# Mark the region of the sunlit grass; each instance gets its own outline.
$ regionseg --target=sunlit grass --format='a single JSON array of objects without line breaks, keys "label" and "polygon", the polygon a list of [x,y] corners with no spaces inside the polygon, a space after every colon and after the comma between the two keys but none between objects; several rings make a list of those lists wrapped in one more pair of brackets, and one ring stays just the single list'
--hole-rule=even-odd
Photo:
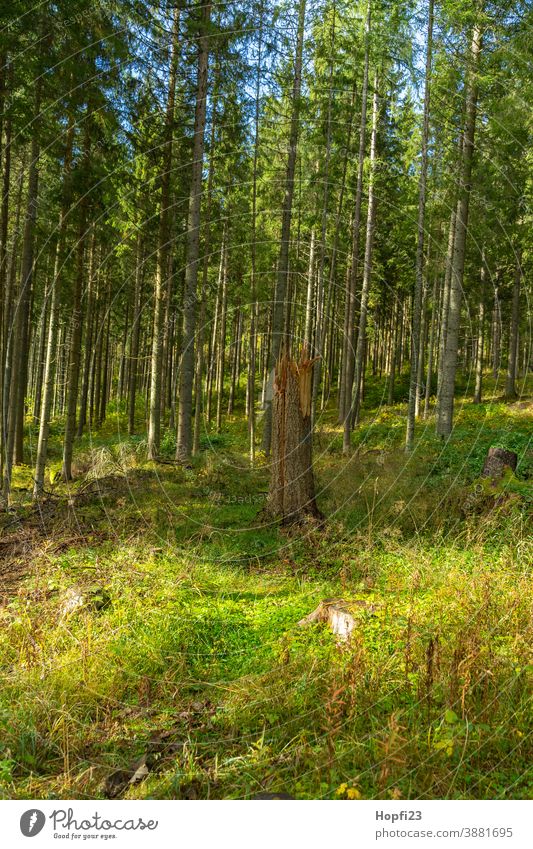
[{"label": "sunlit grass", "polygon": [[[532,547],[530,523],[531,405],[495,400],[479,407],[466,402],[459,410],[454,438],[445,445],[433,435],[433,421],[417,425],[417,449],[408,459],[403,449],[405,406],[366,408],[349,462],[341,454],[342,440],[332,404],[325,413],[314,443],[320,504],[329,521],[321,529],[313,525],[291,534],[261,523],[260,512],[268,481],[265,461],[250,471],[246,453],[246,430],[241,419],[224,429],[189,470],[145,463],[140,437],[130,441],[110,416],[103,432],[85,438],[77,453],[79,478],[70,489],[71,507],[63,483],[53,484],[63,524],[42,513],[55,547],[42,546],[28,554],[27,577],[1,611],[0,784],[5,798],[103,796],[106,778],[117,768],[127,767],[157,739],[165,739],[146,779],[123,790],[127,797],[245,797],[261,790],[282,790],[301,798],[353,796],[391,798],[521,798],[531,796]],[[365,601],[352,644],[341,647],[324,627],[299,628],[297,622],[324,598],[344,596]],[[500,500],[487,501],[476,487],[487,446],[500,443],[517,451],[520,459],[516,480],[504,483]],[[66,609],[73,592],[83,596],[83,606]],[[30,469],[16,470],[20,487]],[[59,454],[58,429],[52,456]]]}]

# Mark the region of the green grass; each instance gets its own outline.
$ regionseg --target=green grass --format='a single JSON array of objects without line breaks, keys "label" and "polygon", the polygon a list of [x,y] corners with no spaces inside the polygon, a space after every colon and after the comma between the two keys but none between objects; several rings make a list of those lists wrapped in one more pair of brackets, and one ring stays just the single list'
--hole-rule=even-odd
[{"label": "green grass", "polygon": [[[355,455],[346,462],[333,408],[320,417],[315,443],[319,505],[328,518],[326,525],[287,532],[259,520],[269,475],[264,460],[251,472],[246,461],[246,425],[238,415],[212,438],[204,437],[202,453],[190,470],[144,463],[142,437],[127,439],[121,410],[109,416],[102,430],[83,439],[77,450],[78,478],[68,494],[60,483],[42,519],[47,528],[27,557],[28,576],[1,610],[0,785],[4,798],[94,798],[103,796],[106,777],[154,750],[149,777],[125,790],[126,798],[242,798],[263,790],[288,792],[300,798],[523,798],[532,796],[531,685],[533,632],[531,616],[531,405],[493,400],[477,407],[467,402],[459,408],[454,438],[444,445],[434,437],[433,420],[417,425],[417,449],[408,459],[403,450],[405,406],[379,407],[380,384],[370,384],[362,425],[354,436]],[[362,610],[353,640],[341,647],[323,626],[298,627],[297,622],[323,599],[336,596],[371,601],[373,613]],[[521,455],[517,475],[505,479],[498,493],[487,493],[478,480],[484,456],[492,443],[512,448]],[[29,466],[16,471],[21,525],[35,518],[28,503]],[[73,588],[84,594],[85,605],[65,614],[65,600]],[[60,427],[54,429],[51,470],[59,457]],[[172,456],[172,434],[165,435],[165,450]],[[20,530],[5,527],[4,539]]]}]

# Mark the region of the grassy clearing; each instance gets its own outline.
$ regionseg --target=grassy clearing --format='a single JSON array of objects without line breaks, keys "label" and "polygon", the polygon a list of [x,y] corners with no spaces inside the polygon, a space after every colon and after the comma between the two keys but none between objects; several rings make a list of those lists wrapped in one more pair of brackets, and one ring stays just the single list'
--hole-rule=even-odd
[{"label": "grassy clearing", "polygon": [[[444,446],[433,437],[433,421],[419,425],[417,450],[408,460],[402,451],[405,406],[381,407],[376,384],[376,407],[367,412],[355,439],[357,450],[348,463],[341,456],[341,435],[329,411],[320,420],[315,445],[320,507],[329,518],[325,528],[309,527],[291,535],[256,519],[268,484],[266,466],[249,471],[244,453],[245,427],[239,418],[209,440],[192,470],[144,464],[142,439],[127,440],[119,412],[79,447],[78,480],[68,493],[60,483],[39,518],[28,505],[28,468],[17,470],[20,524],[4,528],[2,541],[21,533],[27,523],[40,521],[42,532],[29,553],[16,548],[12,560],[25,563],[29,575],[1,609],[0,784],[4,798],[82,798],[103,796],[109,776],[149,753],[149,776],[121,790],[126,798],[241,798],[263,790],[290,792],[299,798],[522,798],[532,796],[531,684],[533,632],[531,613],[531,403],[462,405],[453,441]],[[300,629],[296,623],[322,599],[336,595],[371,601],[373,612],[362,609],[355,639],[344,648],[321,626]],[[476,484],[488,445],[500,443],[520,453],[517,477],[505,481],[496,503]]]}]

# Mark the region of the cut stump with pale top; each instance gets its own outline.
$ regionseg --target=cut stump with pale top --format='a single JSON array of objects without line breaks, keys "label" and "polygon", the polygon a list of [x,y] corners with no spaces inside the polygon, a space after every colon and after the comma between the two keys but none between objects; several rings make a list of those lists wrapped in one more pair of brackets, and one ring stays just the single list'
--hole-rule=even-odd
[{"label": "cut stump with pale top", "polygon": [[315,623],[325,623],[340,642],[345,642],[349,640],[357,624],[357,614],[364,611],[372,614],[375,610],[374,606],[362,600],[347,601],[343,599],[327,599],[320,602],[316,609],[298,622],[299,627]]}]

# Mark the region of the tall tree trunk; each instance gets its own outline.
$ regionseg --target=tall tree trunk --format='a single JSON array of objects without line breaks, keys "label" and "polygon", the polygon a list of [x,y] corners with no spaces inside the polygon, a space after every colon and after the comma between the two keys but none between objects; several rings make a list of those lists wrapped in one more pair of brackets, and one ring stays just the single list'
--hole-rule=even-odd
[{"label": "tall tree trunk", "polygon": [[5,473],[7,469],[7,459],[8,453],[12,463],[12,458],[14,431],[14,419],[10,414],[13,403],[13,396],[12,377],[14,364],[16,333],[16,322],[13,318],[16,287],[17,265],[17,260],[24,181],[26,158],[24,154],[18,181],[19,186],[15,206],[16,210],[12,243],[6,270],[4,316],[3,382],[2,413],[2,468],[4,495],[7,503],[7,495]]},{"label": "tall tree trunk", "polygon": [[354,368],[354,379],[353,386],[346,384],[345,395],[345,412],[343,443],[343,453],[348,454],[350,450],[350,436],[353,422],[358,416],[361,393],[361,380],[363,371],[368,303],[370,288],[372,268],[376,199],[375,194],[375,176],[377,152],[377,137],[379,106],[378,97],[378,81],[376,73],[374,83],[370,153],[370,167],[364,265],[359,321]]},{"label": "tall tree trunk", "polygon": [[[125,306],[125,313],[123,334],[118,356],[119,361],[118,374],[117,396],[119,403],[123,400],[125,388],[127,380],[127,365],[128,361],[127,354],[127,344],[130,333],[130,325],[129,327],[132,294],[128,286],[128,291]],[[88,321],[87,323],[87,331],[88,329]]]},{"label": "tall tree trunk", "polygon": [[457,208],[448,318],[442,373],[442,384],[439,396],[436,430],[439,435],[445,438],[451,434],[453,426],[454,401],[463,280],[471,182],[471,177],[477,106],[477,72],[481,49],[481,32],[478,24],[474,24],[470,52],[470,58],[466,97],[466,112],[460,171],[460,191]]},{"label": "tall tree trunk", "polygon": [[[279,358],[283,340],[289,273],[289,251],[297,151],[299,134],[303,47],[305,26],[306,0],[299,0],[298,26],[294,68],[289,146],[286,175],[280,239],[280,250],[277,268],[275,291],[272,318],[272,334],[269,364],[269,379],[271,391],[267,395],[272,393],[275,367]],[[271,400],[267,398],[264,419],[263,448],[266,454],[270,453],[272,430],[272,413]]]},{"label": "tall tree trunk", "polygon": [[428,152],[432,49],[434,0],[429,0],[428,22],[426,50],[425,87],[421,153],[421,167],[419,183],[417,241],[415,280],[412,319],[411,346],[410,382],[406,434],[406,450],[411,451],[413,447],[417,399],[419,395],[419,358],[423,355],[420,349],[421,329],[422,298],[424,283],[424,240]]},{"label": "tall tree trunk", "polygon": [[48,268],[44,276],[46,281],[45,286],[43,304],[42,304],[38,330],[36,335],[37,337],[30,353],[31,358],[30,369],[31,381],[29,394],[33,397],[33,420],[34,424],[38,424],[41,404],[43,379],[43,375],[45,364],[46,341],[49,323],[50,283],[48,279]]},{"label": "tall tree trunk", "polygon": [[[82,326],[82,295],[84,274],[85,245],[87,236],[86,225],[86,203],[82,201],[80,207],[80,217],[77,250],[77,257],[72,310],[70,328],[70,341],[67,386],[67,407],[63,448],[62,478],[69,482],[72,478],[72,464],[73,448],[76,431],[76,417],[78,398],[79,375],[81,356]],[[88,146],[86,149],[88,157]]]},{"label": "tall tree trunk", "polygon": [[76,432],[76,437],[81,438],[87,422],[87,411],[91,363],[93,351],[92,345],[94,336],[95,325],[94,318],[94,303],[95,299],[94,292],[96,242],[95,230],[93,226],[93,230],[89,250],[89,260],[87,294],[86,339],[85,343],[83,373],[78,422]]},{"label": "tall tree trunk", "polygon": [[351,261],[346,285],[343,353],[341,363],[340,394],[340,421],[346,423],[346,418],[351,410],[355,363],[355,332],[356,292],[359,258],[359,248],[362,198],[365,154],[369,69],[371,9],[371,0],[367,0],[365,28],[365,49],[361,107],[361,116],[356,190],[354,215],[352,225],[352,238]]},{"label": "tall tree trunk", "polygon": [[106,416],[110,382],[109,368],[110,348],[111,307],[111,297],[107,311],[107,322],[105,336],[105,353],[103,358],[102,375],[102,380],[100,396],[100,404],[98,412],[98,425],[100,426],[104,423]]},{"label": "tall tree trunk", "polygon": [[387,393],[387,402],[390,407],[394,402],[394,392],[397,362],[399,357],[400,339],[401,326],[403,319],[403,310],[397,298],[395,304],[394,318],[392,323],[391,338],[391,352]]},{"label": "tall tree trunk", "polygon": [[319,247],[319,253],[317,283],[317,316],[315,340],[316,356],[319,357],[313,371],[313,384],[312,388],[313,400],[311,415],[314,422],[316,402],[322,375],[322,363],[324,352],[325,320],[324,309],[324,276],[329,200],[329,181],[332,138],[332,119],[333,85],[336,15],[336,6],[334,0],[332,11],[331,38],[330,44],[329,67],[328,98],[325,150],[325,159],[323,181],[323,197],[321,223],[321,237]]},{"label": "tall tree trunk", "polygon": [[152,341],[150,395],[148,434],[148,458],[154,460],[158,457],[160,442],[161,398],[163,355],[163,322],[165,308],[168,268],[170,227],[170,196],[173,155],[173,135],[176,83],[178,59],[180,8],[177,2],[174,8],[171,53],[165,119],[163,133],[163,150],[161,180],[161,197],[159,219],[159,227],[154,294],[153,330]]},{"label": "tall tree trunk", "polygon": [[506,399],[512,399],[517,397],[516,382],[516,372],[518,341],[519,312],[520,298],[521,268],[521,256],[519,251],[517,257],[513,288],[512,304],[510,326],[509,343],[508,360],[505,393]]},{"label": "tall tree trunk", "polygon": [[96,332],[95,336],[94,353],[92,359],[91,376],[90,380],[89,397],[90,401],[89,408],[89,422],[91,427],[96,423],[99,406],[100,370],[103,332],[102,323],[105,317],[105,305],[102,293],[102,282],[100,278],[100,274],[97,274],[97,285],[95,295],[94,307],[95,311],[95,324]]},{"label": "tall tree trunk", "polygon": [[[0,479],[3,479],[5,434],[4,419],[4,397],[7,390],[5,382],[5,367],[7,360],[8,339],[10,334],[10,321],[11,307],[8,289],[8,240],[9,206],[11,178],[11,147],[12,125],[11,113],[9,112],[5,124],[5,140],[3,150],[3,164],[2,201],[0,209]],[[8,90],[13,89],[13,66],[11,62],[6,72]]]},{"label": "tall tree trunk", "polygon": [[248,395],[249,401],[248,412],[248,424],[249,458],[252,469],[255,463],[256,416],[255,411],[255,393],[257,342],[257,258],[257,182],[260,134],[259,126],[260,112],[260,99],[262,74],[264,1],[260,0],[259,12],[258,43],[258,51],[255,86],[254,135],[254,149],[252,183],[252,223],[251,246],[251,295],[250,318],[250,349],[248,379]]},{"label": "tall tree trunk", "polygon": [[[12,390],[13,394],[14,456],[12,460],[16,463],[23,463],[23,437],[28,370],[29,330],[34,270],[34,252],[38,197],[40,144],[38,127],[34,127],[31,150],[31,159],[28,183],[28,195],[26,217],[23,240],[19,297],[15,315],[16,327],[16,355],[13,360],[16,365],[16,379]],[[36,121],[40,114],[42,82],[39,78],[36,86],[34,112]]]},{"label": "tall tree trunk", "polygon": [[51,411],[56,373],[56,363],[58,355],[59,299],[59,283],[63,265],[63,258],[67,224],[67,218],[71,201],[71,170],[74,133],[74,124],[71,119],[67,133],[63,169],[63,178],[62,201],[58,231],[55,260],[50,295],[50,313],[43,381],[42,397],[39,414],[39,432],[35,467],[33,497],[38,500],[44,490],[44,479],[47,455]]},{"label": "tall tree trunk", "polygon": [[130,343],[130,358],[128,400],[128,433],[131,437],[135,432],[135,413],[137,386],[139,367],[138,363],[141,322],[141,304],[142,286],[144,271],[144,262],[142,234],[139,230],[136,243],[134,307]]},{"label": "tall tree trunk", "polygon": [[227,221],[225,221],[220,252],[220,256],[216,299],[214,311],[213,329],[211,336],[210,354],[208,360],[209,364],[206,377],[206,418],[208,426],[211,420],[212,396],[213,387],[217,362],[218,338],[220,319],[220,308],[222,300],[222,292],[224,283],[225,253],[226,249],[227,227]]},{"label": "tall tree trunk", "polygon": [[[3,490],[5,504],[9,502],[13,456],[17,426],[23,427],[27,361],[28,319],[34,260],[34,242],[37,213],[40,145],[39,128],[35,126],[40,114],[41,90],[42,83],[39,79],[36,86],[34,105],[34,125],[28,179],[26,214],[23,238],[19,295],[14,311],[9,318],[9,326],[14,328],[10,333],[7,341],[8,351],[8,361],[5,374],[4,393],[4,445],[5,451]],[[8,286],[12,292],[16,266],[15,253],[13,253]]]},{"label": "tall tree trunk", "polygon": [[456,207],[454,202],[450,217],[444,279],[439,332],[439,343],[437,373],[437,405],[439,400],[442,384],[442,378],[446,345],[450,297],[453,255],[456,229]]},{"label": "tall tree trunk", "polygon": [[306,305],[303,343],[308,351],[312,351],[313,337],[314,303],[315,281],[315,231],[313,227],[311,234],[309,253],[309,260],[307,280],[307,288]]},{"label": "tall tree trunk", "polygon": [[[340,308],[336,297],[334,304],[332,298],[337,272],[337,255],[346,186],[347,168],[351,150],[351,141],[354,118],[354,114],[356,99],[356,81],[354,81],[351,97],[345,153],[343,159],[342,173],[336,213],[331,254],[328,287],[328,313],[331,317],[333,331],[330,341],[330,348],[331,368],[333,368],[337,351],[337,341],[338,333],[337,328],[339,320],[337,314]],[[344,331],[339,352],[340,358],[339,370],[337,375],[338,387],[338,408],[340,412],[344,409],[344,378],[343,371],[345,364],[343,345],[347,338],[346,324],[347,320],[346,308],[344,314]],[[333,374],[330,370],[328,377],[328,384],[333,380]],[[343,418],[339,413],[340,421]]]},{"label": "tall tree trunk", "polygon": [[222,426],[222,409],[224,385],[225,355],[227,318],[227,300],[228,278],[228,248],[226,243],[224,253],[224,260],[222,272],[222,289],[220,309],[220,329],[217,353],[217,373],[216,388],[217,398],[216,421],[216,429],[219,434]]},{"label": "tall tree trunk", "polygon": [[200,450],[200,438],[203,404],[202,383],[205,361],[204,355],[207,306],[207,296],[208,278],[211,244],[211,233],[212,225],[211,218],[215,157],[215,147],[217,120],[216,106],[218,95],[220,72],[219,65],[217,61],[213,91],[213,109],[211,121],[209,152],[209,166],[207,188],[207,200],[204,229],[204,244],[203,248],[204,256],[202,275],[196,361],[194,392],[195,405],[194,410],[194,422],[192,454],[197,455]]},{"label": "tall tree trunk", "polygon": [[262,379],[261,402],[261,406],[263,410],[267,410],[267,397],[269,390],[269,372],[268,368],[270,359],[271,339],[272,313],[272,309],[270,306],[267,310],[267,318],[265,330],[262,337]]},{"label": "tall tree trunk", "polygon": [[494,291],[494,300],[492,316],[492,354],[493,364],[492,368],[494,381],[497,381],[501,364],[501,332],[502,328],[501,313],[499,294],[499,286],[495,284]]},{"label": "tall tree trunk", "polygon": [[228,415],[232,415],[234,411],[238,379],[239,375],[240,353],[242,330],[242,312],[239,305],[236,311],[234,322],[233,347],[232,354],[232,363],[230,383],[230,388],[227,411]]},{"label": "tall tree trunk", "polygon": [[475,377],[474,404],[480,404],[482,400],[483,366],[484,348],[485,301],[486,295],[486,271],[484,251],[483,249],[480,273],[480,291],[478,305],[478,326],[476,350]]},{"label": "tall tree trunk", "polygon": [[[426,281],[423,286],[423,290],[421,310],[420,340],[417,373],[415,400],[415,419],[419,417],[420,413],[420,405],[423,387],[423,382],[425,358],[427,345],[428,327],[427,302],[428,298],[428,282]],[[426,263],[426,267],[429,263],[429,257]]]},{"label": "tall tree trunk", "polygon": [[429,342],[428,347],[428,356],[426,380],[424,406],[423,416],[425,420],[428,417],[433,378],[433,365],[436,329],[439,311],[439,305],[437,296],[438,290],[437,288],[438,280],[437,274],[435,274],[433,285],[431,315],[431,325]]},{"label": "tall tree trunk", "polygon": [[204,155],[209,47],[208,30],[211,12],[211,2],[201,0],[202,18],[200,25],[198,52],[198,65],[193,150],[193,160],[186,244],[186,258],[183,317],[183,331],[176,458],[180,462],[189,462],[192,450],[192,403],[195,363],[194,348],[196,321],[197,280],[198,276],[203,160]]}]

